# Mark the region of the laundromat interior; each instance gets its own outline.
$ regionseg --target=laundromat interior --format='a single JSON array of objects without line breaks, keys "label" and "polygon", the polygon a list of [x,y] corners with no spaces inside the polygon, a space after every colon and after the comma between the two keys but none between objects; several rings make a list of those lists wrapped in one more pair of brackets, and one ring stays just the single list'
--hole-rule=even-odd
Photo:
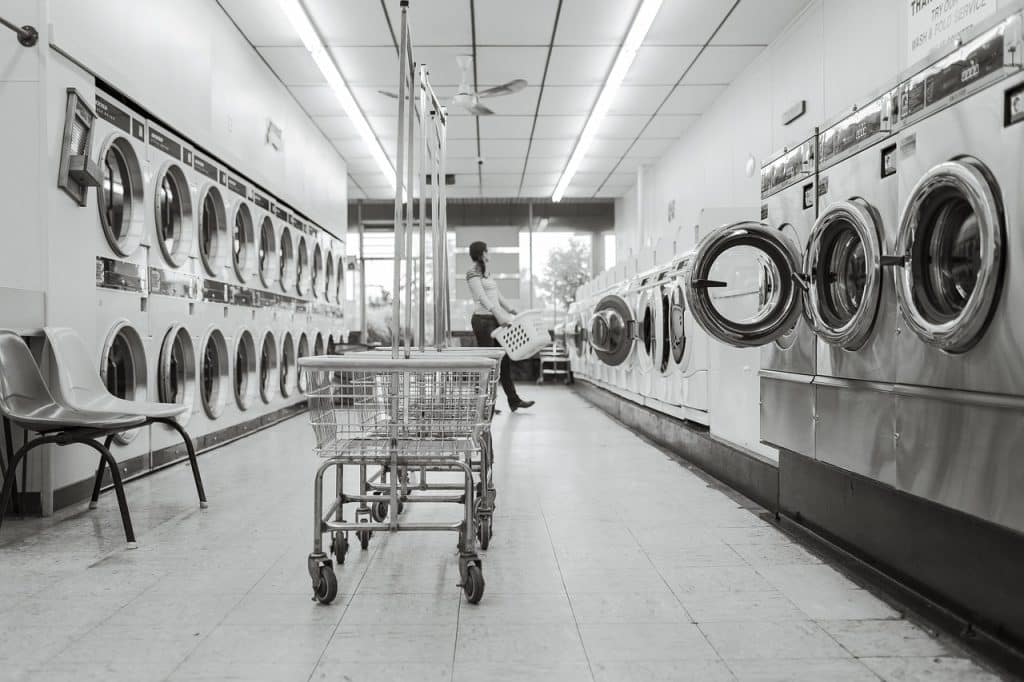
[{"label": "laundromat interior", "polygon": [[1024,0],[0,0],[0,623],[0,681],[393,680],[938,682],[1024,679]]}]

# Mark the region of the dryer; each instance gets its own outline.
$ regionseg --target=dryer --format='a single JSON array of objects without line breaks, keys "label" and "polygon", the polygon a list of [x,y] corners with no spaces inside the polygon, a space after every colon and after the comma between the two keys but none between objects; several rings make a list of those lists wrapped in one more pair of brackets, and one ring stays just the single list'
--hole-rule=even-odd
[{"label": "dryer", "polygon": [[[895,483],[894,439],[895,397],[892,384],[896,379],[896,306],[892,255],[899,218],[895,125],[897,92],[894,87],[828,127],[819,134],[819,215],[807,244],[803,268],[807,276],[805,310],[817,337],[817,376],[815,380],[815,451],[817,459],[891,484]],[[878,422],[874,429],[851,428],[852,424]]]},{"label": "dryer", "polygon": [[1024,75],[1020,68],[1022,20],[1019,10],[994,24],[978,27],[964,44],[900,85],[899,174],[900,225],[896,237],[896,255],[904,261],[895,282],[900,314],[897,337],[896,481],[900,489],[1016,530],[1024,532],[1024,504],[1017,484],[1024,476],[1018,445],[1024,433],[1024,263],[1024,202],[1020,189],[1024,184]]},{"label": "dryer", "polygon": [[761,441],[814,457],[814,411],[815,337],[803,314],[803,298],[807,285],[803,270],[803,250],[815,221],[816,201],[816,136],[781,154],[762,168],[762,219],[767,222],[742,221],[719,228],[702,239],[695,252],[686,285],[686,297],[696,320],[709,335],[734,347],[760,347]]},{"label": "dryer", "polygon": [[630,378],[634,353],[637,343],[637,324],[634,305],[631,305],[631,284],[627,282],[600,294],[594,306],[589,323],[589,339],[597,364],[594,372],[595,378],[608,384],[611,389],[621,393],[627,390],[627,382]]}]

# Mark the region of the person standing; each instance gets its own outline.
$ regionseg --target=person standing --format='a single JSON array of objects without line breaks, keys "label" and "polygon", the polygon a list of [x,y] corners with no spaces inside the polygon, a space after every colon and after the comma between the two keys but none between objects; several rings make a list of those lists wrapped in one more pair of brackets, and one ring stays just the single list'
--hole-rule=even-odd
[{"label": "person standing", "polygon": [[[473,264],[466,274],[467,283],[475,303],[471,324],[478,347],[501,346],[490,334],[499,326],[506,326],[511,322],[516,312],[500,294],[496,282],[489,277],[487,270],[488,259],[487,244],[481,241],[477,241],[470,244],[469,251]],[[527,408],[533,405],[534,401],[520,399],[511,375],[511,362],[507,354],[502,357],[500,365],[500,381],[510,407],[513,412],[521,408]]]}]

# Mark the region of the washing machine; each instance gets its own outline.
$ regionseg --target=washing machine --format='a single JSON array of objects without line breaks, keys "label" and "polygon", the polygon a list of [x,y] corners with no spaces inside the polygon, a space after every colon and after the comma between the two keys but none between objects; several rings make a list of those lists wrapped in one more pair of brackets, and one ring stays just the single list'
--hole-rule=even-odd
[{"label": "washing machine", "polygon": [[703,238],[695,251],[685,293],[696,321],[713,338],[736,347],[761,347],[760,370],[761,440],[771,445],[814,457],[814,377],[816,369],[816,338],[803,313],[804,292],[808,285],[803,269],[803,251],[816,220],[817,195],[816,182],[817,137],[812,137],[764,165],[761,172],[762,195],[761,222],[743,221],[720,227]]},{"label": "washing machine", "polygon": [[[818,460],[891,484],[895,483],[895,443],[894,439],[896,360],[896,304],[893,274],[898,274],[898,259],[892,258],[899,219],[897,149],[895,134],[897,91],[894,86],[833,124],[822,128],[819,138],[818,216],[805,250],[803,271],[807,276],[805,311],[817,338],[815,393],[815,452]],[[877,422],[874,428],[851,428],[851,425]]]},{"label": "washing machine", "polygon": [[294,290],[289,293],[307,301],[313,297],[311,291],[314,274],[312,264],[312,239],[305,229],[304,222],[294,218],[293,223],[295,246],[295,273]]},{"label": "washing machine", "polygon": [[599,294],[589,320],[589,338],[595,359],[594,368],[594,377],[613,391],[622,394],[632,394],[631,386],[635,385],[630,377],[637,344],[637,322],[635,312],[636,289],[628,281]]},{"label": "washing machine", "polygon": [[1016,530],[1024,532],[1024,502],[1018,489],[1024,473],[1018,445],[1024,434],[1024,266],[1024,202],[1020,189],[1024,184],[1024,75],[1021,71],[1022,17],[1016,12],[992,25],[982,26],[957,49],[901,84],[898,142],[900,222],[896,239],[896,255],[904,262],[896,277],[900,332],[896,336],[896,477],[898,488]]},{"label": "washing machine", "polygon": [[660,328],[662,319],[661,306],[661,286],[666,272],[657,268],[653,268],[640,276],[637,287],[635,315],[637,322],[637,340],[632,377],[634,382],[633,389],[644,404],[658,409],[659,405],[665,402],[667,382],[662,374],[658,371],[661,352],[659,344],[661,340]]},{"label": "washing machine", "polygon": [[[310,357],[312,346],[312,336],[313,332],[299,331],[297,337],[297,341],[295,345],[295,355],[296,361],[306,357]],[[298,372],[295,380],[295,384],[300,394],[305,394],[307,387],[305,372]]]},{"label": "washing machine", "polygon": [[291,328],[283,328],[278,335],[280,342],[280,351],[278,365],[278,385],[279,393],[286,402],[292,402],[299,393],[299,373],[297,369],[297,358],[298,344],[301,339],[301,335],[297,335]]},{"label": "washing machine", "polygon": [[695,321],[686,301],[685,284],[687,274],[692,264],[693,253],[686,253],[674,259],[669,270],[670,276],[662,290],[663,332],[665,340],[662,364],[668,366],[667,375],[675,385],[675,396],[681,409],[681,418],[708,425],[708,335]]},{"label": "washing machine", "polygon": [[257,374],[259,397],[264,406],[271,406],[281,399],[279,370],[280,356],[278,341],[278,335],[274,329],[266,328],[261,333],[258,340],[259,352]]}]

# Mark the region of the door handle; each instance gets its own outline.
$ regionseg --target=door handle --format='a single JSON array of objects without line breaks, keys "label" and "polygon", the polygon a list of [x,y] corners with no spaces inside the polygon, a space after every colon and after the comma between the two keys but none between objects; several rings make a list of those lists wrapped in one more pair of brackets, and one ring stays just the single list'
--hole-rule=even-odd
[{"label": "door handle", "polygon": [[804,273],[794,272],[791,275],[792,281],[800,288],[805,291],[809,290],[810,280],[810,276]]},{"label": "door handle", "polygon": [[692,287],[699,289],[718,288],[723,288],[728,286],[728,282],[706,279],[696,279],[691,282]]},{"label": "door handle", "polygon": [[880,258],[880,265],[883,267],[905,267],[907,259],[907,255],[882,255]]}]

